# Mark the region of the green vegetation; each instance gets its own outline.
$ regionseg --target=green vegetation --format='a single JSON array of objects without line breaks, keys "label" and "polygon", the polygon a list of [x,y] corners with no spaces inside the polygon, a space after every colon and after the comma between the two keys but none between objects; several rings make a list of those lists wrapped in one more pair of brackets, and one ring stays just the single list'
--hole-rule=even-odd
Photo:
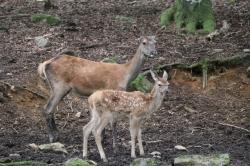
[{"label": "green vegetation", "polygon": [[131,17],[124,16],[118,15],[114,18],[117,20],[123,22],[133,23],[134,21],[135,20]]},{"label": "green vegetation", "polygon": [[189,33],[195,33],[197,29],[198,31],[199,29],[201,33],[209,33],[214,31],[215,27],[215,19],[213,13],[211,0],[201,0],[200,2],[196,2],[183,0],[176,0],[174,4],[169,8],[167,9],[161,14],[160,21],[161,26],[167,26],[174,22],[175,20],[176,26],[179,29],[184,29]]},{"label": "green vegetation", "polygon": [[131,166],[142,166],[140,165],[147,166],[157,166],[157,164],[155,160],[153,159],[147,158],[143,159],[145,158],[138,158],[140,159],[136,159],[132,162]]},{"label": "green vegetation", "polygon": [[102,62],[111,63],[117,63],[118,59],[118,57],[116,56],[112,56],[114,57],[108,57],[103,59]]},{"label": "green vegetation", "polygon": [[132,81],[130,85],[130,89],[135,90],[141,91],[142,92],[148,92],[152,89],[153,85],[144,75],[140,74],[136,77],[136,79]]},{"label": "green vegetation", "polygon": [[36,15],[32,15],[31,20],[31,21],[35,23],[42,22],[46,22],[48,25],[53,26],[59,25],[61,21],[59,18],[59,17],[54,16],[45,14],[34,14]]},{"label": "green vegetation", "polygon": [[84,160],[76,158],[77,159],[71,159],[66,162],[65,166],[91,166],[93,165],[88,162]]},{"label": "green vegetation", "polygon": [[46,166],[46,164],[45,163],[30,161],[18,161],[20,162],[16,162],[4,163],[0,163],[0,166]]}]

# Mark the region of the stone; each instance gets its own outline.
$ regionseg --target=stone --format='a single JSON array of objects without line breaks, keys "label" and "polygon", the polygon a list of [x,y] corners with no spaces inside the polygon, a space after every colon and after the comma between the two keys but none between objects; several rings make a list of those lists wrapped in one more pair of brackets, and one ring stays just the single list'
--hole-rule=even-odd
[{"label": "stone", "polygon": [[20,154],[15,153],[13,154],[9,154],[9,157],[14,158],[20,158],[21,157]]},{"label": "stone", "polygon": [[174,166],[180,166],[195,165],[212,166],[216,165],[217,166],[223,166],[228,165],[230,161],[229,154],[215,154],[213,155],[207,155],[209,156],[201,155],[186,155],[180,156],[174,159]]},{"label": "stone", "polygon": [[42,36],[39,36],[34,38],[36,45],[40,48],[44,48],[48,46],[49,46],[49,42],[48,39],[47,39]]},{"label": "stone", "polygon": [[175,149],[183,151],[187,151],[186,147],[185,147],[181,145],[177,145],[176,144]]},{"label": "stone", "polygon": [[78,112],[74,115],[79,118],[80,118],[81,114],[81,112]]},{"label": "stone", "polygon": [[159,158],[160,160],[161,156],[161,153],[157,151],[154,151],[150,153],[153,157],[154,158]]},{"label": "stone", "polygon": [[157,166],[157,164],[155,160],[150,158],[138,158],[134,160],[133,160],[131,164],[129,165],[132,166]]},{"label": "stone", "polygon": [[58,142],[54,142],[56,143],[44,144],[38,146],[40,150],[50,151],[61,152],[68,154],[66,153],[68,153],[63,144],[62,144]]},{"label": "stone", "polygon": [[246,53],[250,53],[250,49],[243,49],[243,52]]}]

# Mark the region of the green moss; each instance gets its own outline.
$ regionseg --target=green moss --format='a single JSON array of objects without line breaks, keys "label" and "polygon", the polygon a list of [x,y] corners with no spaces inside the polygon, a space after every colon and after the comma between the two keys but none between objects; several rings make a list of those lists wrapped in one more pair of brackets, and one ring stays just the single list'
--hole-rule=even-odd
[{"label": "green moss", "polygon": [[48,25],[53,26],[59,25],[61,21],[60,20],[58,17],[45,14],[34,14],[36,15],[32,15],[31,20],[31,21],[35,23],[40,22],[46,22]]},{"label": "green moss", "polygon": [[65,165],[66,166],[91,166],[91,164],[88,164],[90,163],[86,161],[81,159],[75,158],[68,160]]},{"label": "green moss", "polygon": [[176,9],[174,5],[172,6],[171,7],[167,9],[163,12],[162,13],[160,17],[160,25],[163,26],[167,26],[171,24],[174,20],[174,14],[176,11]]},{"label": "green moss", "polygon": [[146,79],[144,75],[140,74],[136,77],[136,79],[132,81],[130,85],[130,89],[135,90],[137,90],[143,92],[149,92],[152,88],[153,87],[152,83],[151,83]]},{"label": "green moss", "polygon": [[45,166],[46,164],[45,163],[30,161],[21,161],[17,162],[5,163],[0,163],[0,166]]},{"label": "green moss", "polygon": [[194,33],[199,29],[203,33],[209,33],[215,30],[215,21],[212,8],[212,4],[210,0],[203,0],[199,3],[192,3],[188,2],[185,0],[176,0],[174,5],[173,5],[168,9],[164,11],[161,15],[161,20],[160,22],[161,26],[167,26],[174,21],[175,21],[177,29],[178,28],[185,28],[185,30],[189,33]]},{"label": "green moss", "polygon": [[109,63],[117,63],[118,59],[119,58],[115,56],[113,57],[108,57],[103,59],[102,62]]}]

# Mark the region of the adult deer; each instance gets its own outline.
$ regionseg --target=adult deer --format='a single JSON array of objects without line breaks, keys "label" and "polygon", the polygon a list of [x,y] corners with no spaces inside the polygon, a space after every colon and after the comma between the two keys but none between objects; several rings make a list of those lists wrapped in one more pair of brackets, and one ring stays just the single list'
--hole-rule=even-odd
[{"label": "adult deer", "polygon": [[[85,59],[73,56],[67,55],[67,53],[61,53],[61,55],[44,62],[40,64],[38,68],[38,72],[42,78],[46,80],[50,86],[51,90],[49,99],[42,111],[46,119],[47,124],[49,133],[49,138],[50,142],[57,141],[59,137],[57,128],[55,123],[54,116],[54,109],[62,99],[65,96],[72,90],[81,95],[88,96],[94,92],[101,89],[113,89],[126,90],[129,84],[138,74],[143,64],[146,57],[153,57],[157,53],[155,46],[156,41],[154,36],[147,36],[145,37],[141,37],[139,47],[136,52],[134,56],[131,60],[124,64],[117,64],[98,62],[92,61]],[[112,126],[113,143],[114,149],[116,142],[116,135],[115,122]]]},{"label": "adult deer", "polygon": [[155,81],[154,87],[150,93],[144,93],[137,91],[133,92],[129,92],[113,90],[103,90],[97,91],[91,95],[88,99],[90,109],[92,118],[88,124],[84,126],[83,131],[83,157],[87,157],[87,144],[89,135],[92,130],[101,158],[105,163],[107,160],[101,142],[101,132],[109,122],[115,120],[116,122],[119,115],[125,115],[129,117],[130,121],[131,146],[131,157],[134,158],[136,157],[135,152],[135,142],[136,136],[138,139],[140,155],[144,155],[141,134],[141,122],[144,117],[155,111],[159,109],[166,93],[168,89],[169,84],[167,80],[168,74],[164,71],[163,78],[157,78],[153,72],[151,72],[152,77]]}]

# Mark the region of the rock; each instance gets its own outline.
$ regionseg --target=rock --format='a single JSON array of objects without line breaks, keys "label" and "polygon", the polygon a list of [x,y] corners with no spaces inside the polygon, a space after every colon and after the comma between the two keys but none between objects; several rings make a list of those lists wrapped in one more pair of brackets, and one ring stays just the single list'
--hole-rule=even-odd
[{"label": "rock", "polygon": [[51,151],[49,150],[57,152],[62,152],[67,154],[68,153],[63,144],[62,144],[58,142],[54,142],[56,143],[44,144],[38,146],[40,150]]},{"label": "rock", "polygon": [[12,76],[14,74],[10,73],[5,74],[8,76]]},{"label": "rock", "polygon": [[250,49],[243,49],[243,52],[248,53],[250,52]]},{"label": "rock", "polygon": [[250,78],[250,67],[248,67],[246,71],[248,73],[246,73],[248,78]]},{"label": "rock", "polygon": [[20,154],[14,153],[16,154],[9,154],[9,157],[14,158],[20,158],[21,157]]},{"label": "rock", "polygon": [[4,157],[0,156],[0,163],[7,163],[11,162],[11,159],[7,157]]},{"label": "rock", "polygon": [[74,115],[79,118],[80,118],[81,114],[81,112],[78,112]]},{"label": "rock", "polygon": [[150,153],[153,157],[154,158],[161,158],[161,153],[157,151],[154,151]]},{"label": "rock", "polygon": [[221,166],[228,165],[230,161],[229,154],[217,154],[213,155],[206,156],[200,155],[185,155],[178,157],[174,159],[174,165],[177,166],[197,165],[212,166],[216,165],[217,166]]},{"label": "rock", "polygon": [[184,151],[182,150],[187,151],[189,150],[185,149],[187,148],[181,145],[177,145],[176,144],[175,149],[180,150]]},{"label": "rock", "polygon": [[49,46],[49,42],[48,39],[47,39],[42,36],[39,36],[34,38],[36,45],[40,48],[44,48],[48,46]]},{"label": "rock", "polygon": [[66,161],[65,166],[89,166],[98,165],[96,163],[92,161],[88,161],[77,158],[74,158],[70,159]]},{"label": "rock", "polygon": [[38,150],[39,148],[39,146],[33,143],[28,145],[30,146],[28,147],[30,147],[35,150]]},{"label": "rock", "polygon": [[157,164],[155,160],[150,158],[138,158],[134,160],[133,161],[130,165],[131,166],[156,166]]}]

